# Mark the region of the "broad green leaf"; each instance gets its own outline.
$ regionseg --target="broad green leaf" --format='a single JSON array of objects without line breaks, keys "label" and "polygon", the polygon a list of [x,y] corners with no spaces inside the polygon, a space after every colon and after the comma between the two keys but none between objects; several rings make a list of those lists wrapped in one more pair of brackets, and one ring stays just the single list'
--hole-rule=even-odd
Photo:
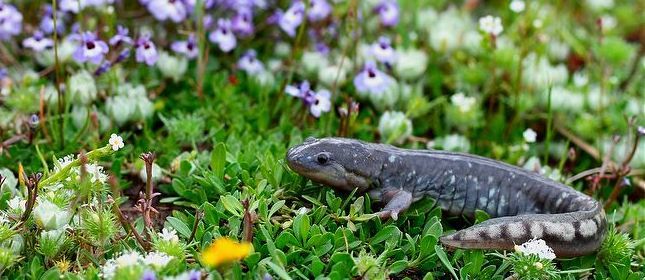
[{"label": "broad green leaf", "polygon": [[224,175],[226,159],[226,149],[225,144],[220,142],[215,145],[211,154],[210,165],[212,170],[218,178],[223,179]]},{"label": "broad green leaf", "polygon": [[191,234],[191,230],[184,222],[177,218],[173,217],[167,217],[167,220],[175,230],[185,238],[189,238]]}]

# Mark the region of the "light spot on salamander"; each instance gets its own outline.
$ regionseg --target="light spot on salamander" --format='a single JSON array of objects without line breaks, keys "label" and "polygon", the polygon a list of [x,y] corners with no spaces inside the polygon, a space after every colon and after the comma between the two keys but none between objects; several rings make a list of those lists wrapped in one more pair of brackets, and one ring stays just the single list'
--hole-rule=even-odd
[{"label": "light spot on salamander", "polygon": [[532,238],[542,238],[543,236],[543,229],[542,225],[538,222],[532,222],[530,226],[530,233]]},{"label": "light spot on salamander", "polygon": [[588,237],[592,236],[597,233],[597,229],[596,223],[592,220],[585,220],[581,222],[580,221],[580,226],[579,230],[580,234],[584,237]]},{"label": "light spot on salamander", "polygon": [[488,176],[487,181],[489,184],[493,182],[494,178],[492,176]]},{"label": "light spot on salamander", "polygon": [[391,163],[395,162],[396,158],[396,156],[394,155],[390,155],[388,159],[390,163],[391,161]]},{"label": "light spot on salamander", "polygon": [[525,233],[523,225],[519,222],[514,222],[516,223],[511,223],[507,225],[507,230],[510,237],[516,239],[521,238]]},{"label": "light spot on salamander", "polygon": [[472,168],[472,164],[469,162],[467,162],[468,167],[471,168]]},{"label": "light spot on salamander", "polygon": [[569,223],[562,223],[544,222],[544,228],[547,234],[553,236],[557,237],[562,240],[566,241],[570,241],[574,239],[575,235],[575,229],[573,225]]},{"label": "light spot on salamander", "polygon": [[453,174],[450,179],[450,184],[454,184],[456,180],[456,178]]},{"label": "light spot on salamander", "polygon": [[501,227],[498,225],[494,225],[489,227],[488,226],[487,232],[488,236],[493,239],[499,238],[501,235]]}]

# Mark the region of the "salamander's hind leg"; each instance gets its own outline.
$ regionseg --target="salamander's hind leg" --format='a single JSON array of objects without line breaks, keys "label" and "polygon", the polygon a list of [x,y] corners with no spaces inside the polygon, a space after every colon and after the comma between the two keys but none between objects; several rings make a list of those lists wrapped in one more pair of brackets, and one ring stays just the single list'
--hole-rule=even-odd
[{"label": "salamander's hind leg", "polygon": [[391,190],[383,193],[383,199],[386,203],[385,207],[380,211],[376,213],[381,219],[386,219],[391,218],[397,221],[398,217],[398,214],[408,209],[412,202],[412,195],[410,192],[402,190]]}]

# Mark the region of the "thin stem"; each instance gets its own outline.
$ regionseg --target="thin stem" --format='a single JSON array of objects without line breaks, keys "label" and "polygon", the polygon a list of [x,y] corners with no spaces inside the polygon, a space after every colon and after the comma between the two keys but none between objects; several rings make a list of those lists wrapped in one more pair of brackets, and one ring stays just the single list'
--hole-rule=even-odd
[{"label": "thin stem", "polygon": [[[57,102],[59,114],[63,114],[64,110],[64,102],[63,95],[61,89],[60,64],[58,52],[58,30],[57,26],[58,22],[57,12],[57,0],[52,0],[53,14],[52,12],[54,35],[53,33],[54,47],[55,73],[56,87],[58,98]],[[62,117],[59,122],[59,126],[60,148],[64,150],[64,120]]]}]

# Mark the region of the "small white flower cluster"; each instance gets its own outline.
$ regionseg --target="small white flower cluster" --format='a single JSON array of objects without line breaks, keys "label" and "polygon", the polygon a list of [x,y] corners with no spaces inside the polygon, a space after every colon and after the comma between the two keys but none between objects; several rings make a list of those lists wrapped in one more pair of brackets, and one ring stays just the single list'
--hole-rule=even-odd
[{"label": "small white flower cluster", "polygon": [[479,19],[479,28],[484,32],[490,34],[494,36],[498,36],[502,33],[503,29],[501,18],[489,15]]},{"label": "small white flower cluster", "polygon": [[464,94],[465,93],[460,92],[453,95],[452,95],[450,99],[452,104],[456,106],[459,110],[460,112],[465,113],[470,112],[474,107],[476,103],[476,98],[474,97],[469,97]]},{"label": "small white flower cluster", "polygon": [[509,6],[509,7],[512,11],[516,13],[520,13],[524,11],[526,6],[525,2],[521,0],[512,0]]},{"label": "small white flower cluster", "polygon": [[[102,184],[107,182],[108,177],[106,173],[103,171],[103,167],[92,163],[87,163],[85,166],[85,170],[89,176],[90,182],[95,183],[97,182]],[[62,158],[58,159],[54,167],[54,172],[58,172],[60,171],[76,159],[76,155],[67,155]],[[73,174],[74,178],[71,176],[65,179],[68,181],[79,178],[82,170],[78,167],[73,167],[71,170],[71,174]],[[53,185],[49,187],[54,187]]]},{"label": "small white flower cluster", "polygon": [[119,269],[134,266],[147,266],[156,270],[164,268],[174,257],[168,255],[162,252],[156,252],[156,251],[148,253],[144,258],[140,253],[133,251],[127,252],[115,258],[109,260],[101,267],[101,276],[105,279],[113,279]]},{"label": "small white flower cluster", "polygon": [[173,229],[168,230],[167,228],[163,228],[161,233],[159,233],[159,237],[163,240],[175,243],[179,242],[179,238],[176,231]]},{"label": "small white flower cluster", "polygon": [[523,133],[523,137],[526,142],[528,143],[532,143],[536,142],[537,134],[533,129],[529,128],[527,128]]},{"label": "small white flower cluster", "polygon": [[543,259],[552,260],[556,258],[553,249],[548,246],[544,240],[540,239],[532,239],[522,244],[515,246],[515,251],[527,255],[533,254],[538,256]]}]

